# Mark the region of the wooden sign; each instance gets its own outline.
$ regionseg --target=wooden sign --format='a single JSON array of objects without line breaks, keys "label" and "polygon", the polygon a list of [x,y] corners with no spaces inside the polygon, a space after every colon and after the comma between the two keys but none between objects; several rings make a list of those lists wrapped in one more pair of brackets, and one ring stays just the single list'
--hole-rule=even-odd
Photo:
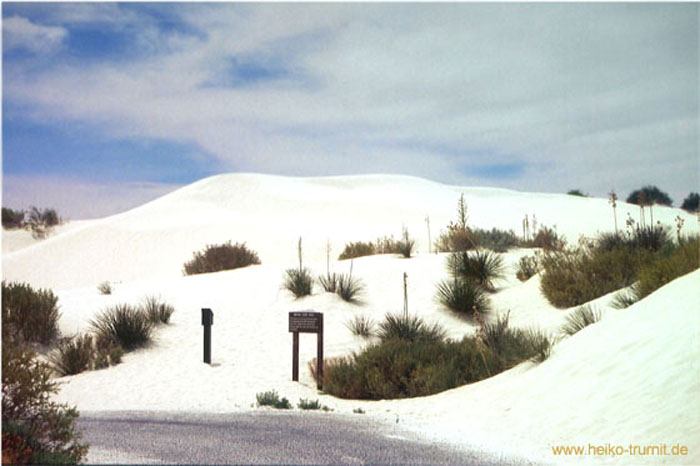
[{"label": "wooden sign", "polygon": [[289,332],[293,332],[293,354],[292,381],[299,381],[299,333],[317,333],[317,389],[322,390],[323,370],[323,314],[318,312],[310,311],[304,311],[300,312],[289,312]]}]

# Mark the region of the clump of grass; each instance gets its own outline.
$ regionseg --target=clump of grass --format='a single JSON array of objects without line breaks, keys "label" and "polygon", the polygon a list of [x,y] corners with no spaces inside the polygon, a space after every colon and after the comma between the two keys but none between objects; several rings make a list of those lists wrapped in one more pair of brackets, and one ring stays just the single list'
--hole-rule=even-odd
[{"label": "clump of grass", "polygon": [[374,335],[375,327],[375,323],[372,319],[365,316],[355,316],[354,318],[346,323],[346,327],[351,331],[353,335],[367,338]]},{"label": "clump of grass", "polygon": [[358,414],[365,414],[366,412],[361,408],[355,408],[354,410],[353,408],[353,413]]},{"label": "clump of grass", "polygon": [[504,277],[504,269],[502,257],[488,250],[478,250],[474,253],[462,252],[453,253],[449,256],[447,264],[448,269],[453,277],[475,283],[490,291],[494,291],[493,280]]},{"label": "clump of grass", "polygon": [[321,404],[319,400],[308,400],[301,398],[297,405],[298,408],[304,410],[321,410],[325,412],[332,411],[329,407]]},{"label": "clump of grass", "polygon": [[232,244],[229,240],[227,243],[216,245],[207,245],[203,251],[195,252],[192,259],[184,264],[184,274],[189,275],[218,272],[220,271],[233,269],[261,263],[259,258],[256,252],[248,249],[245,243],[240,243]]},{"label": "clump of grass", "polygon": [[96,353],[94,365],[94,369],[100,369],[121,363],[124,351],[120,344],[116,340],[113,336],[98,335],[95,339],[95,343]]},{"label": "clump of grass", "polygon": [[279,394],[274,390],[270,390],[272,391],[262,392],[256,394],[257,404],[258,407],[266,406],[270,406],[279,409],[291,409],[292,406],[288,399],[284,397],[280,399]]},{"label": "clump of grass", "polygon": [[408,229],[404,228],[402,234],[402,239],[398,242],[397,247],[398,252],[405,258],[410,258],[416,241],[409,237]]},{"label": "clump of grass", "polygon": [[481,334],[484,344],[492,351],[499,364],[495,367],[496,371],[506,370],[526,360],[541,362],[549,358],[552,342],[542,331],[535,329],[528,329],[510,328],[509,323],[509,315],[499,318],[494,322],[482,324]]},{"label": "clump of grass", "polygon": [[516,277],[521,281],[526,281],[538,273],[540,268],[539,261],[537,256],[524,256],[519,259],[518,269],[516,273]]},{"label": "clump of grass", "polygon": [[508,231],[495,228],[488,230],[477,228],[470,228],[469,231],[471,238],[478,247],[489,249],[495,252],[505,253],[510,249],[518,246],[521,243],[515,233],[511,230]]},{"label": "clump of grass", "polygon": [[446,332],[438,323],[428,324],[421,318],[415,315],[387,313],[384,321],[380,322],[377,334],[382,341],[386,341],[392,339],[399,339],[413,341],[421,340],[430,341],[435,341],[444,339]]},{"label": "clump of grass", "polygon": [[100,293],[104,295],[109,295],[112,293],[112,289],[111,285],[109,281],[105,281],[101,283],[100,283],[97,288]]},{"label": "clump of grass", "polygon": [[92,336],[88,335],[82,335],[73,337],[59,343],[56,349],[51,352],[48,357],[52,367],[60,376],[65,376],[77,374],[90,369],[95,358],[95,353]]},{"label": "clump of grass", "polygon": [[283,287],[294,294],[297,299],[311,294],[312,290],[312,284],[313,280],[310,271],[305,268],[303,269],[288,269],[285,273],[285,278],[283,283]]},{"label": "clump of grass", "polygon": [[532,240],[525,244],[530,247],[541,248],[547,251],[562,251],[566,245],[566,241],[563,237],[558,235],[554,229],[549,227],[543,226],[537,232]]},{"label": "clump of grass", "polygon": [[486,291],[480,286],[473,281],[457,278],[438,282],[436,300],[442,305],[453,311],[470,316],[473,315],[475,310],[480,313],[485,313],[489,311],[490,307],[490,301]]},{"label": "clump of grass", "polygon": [[375,245],[371,242],[365,242],[360,241],[356,242],[351,242],[346,244],[344,250],[340,255],[338,259],[342,260],[371,255],[375,254]]},{"label": "clump of grass", "polygon": [[59,312],[57,303],[58,299],[50,289],[34,289],[28,284],[2,281],[2,327],[14,336],[25,342],[38,343],[47,345],[54,341],[59,335],[58,323]]},{"label": "clump of grass", "polygon": [[364,289],[364,285],[361,280],[355,278],[350,274],[340,274],[338,277],[336,293],[346,302],[355,303],[357,302],[357,297]]},{"label": "clump of grass", "polygon": [[128,351],[145,346],[150,342],[153,328],[153,324],[146,313],[139,309],[128,305],[122,304],[109,308],[97,315],[95,319],[90,322],[90,324],[98,338],[102,338],[106,340],[111,339],[119,344],[124,350]]},{"label": "clump of grass", "polygon": [[142,310],[147,316],[149,321],[154,324],[168,324],[172,315],[175,310],[173,306],[161,301],[158,297],[152,296],[147,296],[142,305]]},{"label": "clump of grass", "polygon": [[588,305],[585,305],[578,308],[567,316],[565,323],[562,328],[562,333],[565,335],[572,336],[584,328],[599,321],[601,317],[600,311]]},{"label": "clump of grass", "polygon": [[339,275],[335,273],[327,273],[329,274],[319,276],[318,278],[319,282],[324,289],[325,292],[336,293],[338,286]]}]

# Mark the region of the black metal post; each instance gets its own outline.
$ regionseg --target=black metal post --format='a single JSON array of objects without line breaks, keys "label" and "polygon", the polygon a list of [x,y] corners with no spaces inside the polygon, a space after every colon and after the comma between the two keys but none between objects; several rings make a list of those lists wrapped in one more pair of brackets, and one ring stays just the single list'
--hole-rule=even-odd
[{"label": "black metal post", "polygon": [[323,339],[324,331],[323,314],[320,314],[319,319],[319,330],[317,336],[317,372],[318,376],[317,381],[317,389],[322,391],[323,381]]},{"label": "black metal post", "polygon": [[203,341],[204,353],[203,357],[204,363],[211,364],[211,327],[213,324],[213,313],[210,309],[204,308],[200,311],[202,311],[202,324],[204,328],[204,339]]}]

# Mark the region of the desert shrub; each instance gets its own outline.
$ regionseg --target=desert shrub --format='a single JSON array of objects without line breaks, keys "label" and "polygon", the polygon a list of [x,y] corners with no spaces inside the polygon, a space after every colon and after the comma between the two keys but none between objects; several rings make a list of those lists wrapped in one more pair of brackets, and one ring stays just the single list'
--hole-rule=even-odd
[{"label": "desert shrub", "polygon": [[504,269],[502,257],[488,250],[478,250],[473,253],[463,252],[452,253],[448,258],[447,264],[448,270],[453,277],[467,281],[471,281],[481,286],[490,291],[494,291],[493,280],[504,277]]},{"label": "desert shrub", "polygon": [[541,279],[541,289],[546,298],[556,307],[563,308],[580,305],[611,292],[631,285],[636,279],[636,272],[643,263],[650,259],[652,253],[646,250],[623,247],[610,250],[595,248],[581,247],[565,251],[544,253],[541,257],[541,263],[543,271]]},{"label": "desert shrub", "polygon": [[75,464],[81,462],[88,450],[88,446],[80,442],[81,434],[75,422],[79,414],[76,409],[51,401],[52,396],[58,392],[58,386],[51,378],[51,370],[48,364],[37,361],[35,354],[14,336],[4,333],[2,343],[2,438],[3,462],[41,464],[61,462]]},{"label": "desert shrub", "polygon": [[94,366],[95,369],[100,369],[121,363],[122,357],[124,353],[123,349],[113,336],[98,335],[95,339],[95,346],[96,352]]},{"label": "desert shrub", "polygon": [[2,326],[10,329],[25,341],[44,344],[49,344],[59,335],[58,324],[59,314],[56,297],[51,290],[43,289],[36,290],[26,283],[8,283],[2,281]]},{"label": "desert shrub", "polygon": [[488,312],[490,308],[490,302],[487,293],[482,287],[471,281],[457,278],[452,279],[439,282],[437,286],[436,300],[441,304],[450,309],[456,312],[467,315],[472,315],[475,309],[480,313]]},{"label": "desert shrub", "polygon": [[595,241],[596,248],[608,251],[624,247],[633,247],[633,243],[631,239],[627,236],[620,233],[610,233],[606,232],[598,235]]},{"label": "desert shrub", "polygon": [[541,362],[548,358],[553,342],[541,331],[534,329],[514,329],[509,326],[509,316],[507,315],[492,322],[483,324],[481,333],[484,344],[491,350],[498,364],[490,366],[493,372],[499,372],[510,368],[526,360]]},{"label": "desert shrub", "polygon": [[338,285],[339,275],[335,273],[329,273],[324,276],[322,275],[318,277],[319,282],[326,292],[335,293],[337,292]]},{"label": "desert shrub", "polygon": [[672,201],[666,192],[661,191],[657,186],[647,185],[640,189],[632,191],[629,195],[626,202],[638,205],[644,205],[659,204],[668,206],[672,206]]},{"label": "desert shrub", "polygon": [[340,255],[338,259],[342,260],[365,256],[371,255],[375,254],[375,248],[372,242],[360,242],[355,242],[347,243],[343,251]]},{"label": "desert shrub", "polygon": [[168,324],[172,315],[175,310],[173,306],[162,301],[158,298],[154,296],[149,296],[145,298],[141,308],[152,324]]},{"label": "desert shrub", "polygon": [[589,325],[593,324],[599,321],[601,317],[600,312],[588,305],[585,305],[578,308],[567,316],[564,324],[562,328],[562,333],[569,336],[573,335]]},{"label": "desert shrub", "polygon": [[140,309],[127,305],[123,304],[108,308],[104,311],[97,315],[95,319],[90,321],[90,324],[98,338],[117,342],[125,351],[130,351],[146,345],[150,342],[153,328],[153,324],[149,319],[148,315]]},{"label": "desert shrub", "polygon": [[410,258],[415,244],[415,239],[410,238],[407,228],[403,228],[402,239],[398,242],[397,247],[398,253],[402,254],[406,258]]},{"label": "desert shrub", "polygon": [[302,410],[317,410],[330,411],[331,409],[327,406],[321,404],[319,400],[308,400],[301,398],[298,403],[297,407]]},{"label": "desert shrub", "polygon": [[587,195],[583,193],[580,189],[572,189],[567,192],[568,195],[576,196],[581,197],[588,197]]},{"label": "desert shrub", "polygon": [[421,340],[432,341],[444,339],[446,332],[438,323],[428,324],[421,318],[415,315],[387,313],[385,317],[384,321],[380,322],[377,334],[382,341],[386,341],[392,339],[400,339],[412,341]]},{"label": "desert shrub", "polygon": [[533,239],[524,243],[527,247],[541,248],[547,251],[559,251],[563,250],[566,244],[566,240],[562,237],[558,235],[554,229],[544,226],[538,230]]},{"label": "desert shrub", "polygon": [[479,247],[489,249],[495,252],[506,252],[512,248],[518,247],[521,244],[519,239],[512,230],[507,231],[494,228],[487,230],[476,228],[474,229],[469,229],[473,242]]},{"label": "desert shrub", "polygon": [[285,273],[285,278],[283,282],[283,287],[294,294],[297,299],[311,294],[312,290],[312,284],[313,280],[310,271],[305,268],[301,269],[288,269]]},{"label": "desert shrub", "polygon": [[279,409],[291,409],[292,406],[288,399],[284,397],[280,399],[279,394],[274,390],[271,391],[263,392],[256,394],[257,403],[258,407],[266,406],[270,406]]},{"label": "desert shrub", "polygon": [[230,241],[226,243],[218,245],[207,245],[203,251],[195,252],[192,259],[188,262],[184,264],[184,274],[189,275],[218,272],[220,271],[233,269],[261,263],[257,253],[248,249],[245,243],[237,243],[232,245]]},{"label": "desert shrub", "polygon": [[535,275],[539,272],[540,268],[539,260],[537,256],[524,256],[519,259],[518,269],[516,273],[516,277],[521,281],[525,281]]},{"label": "desert shrub", "polygon": [[644,298],[660,287],[679,277],[695,270],[699,267],[700,257],[700,240],[696,237],[691,239],[685,240],[678,246],[668,246],[668,251],[659,251],[654,261],[646,261],[641,267],[638,274],[639,281],[636,287],[636,294],[639,299]]},{"label": "desert shrub", "polygon": [[58,215],[54,209],[48,209],[40,210],[36,207],[32,206],[29,211],[27,225],[30,229],[34,238],[45,238],[50,232],[52,228],[60,223]]},{"label": "desert shrub", "polygon": [[[700,195],[696,192],[691,192],[682,202],[681,208],[687,211],[692,213],[700,211]],[[3,216],[4,219],[4,213]]]},{"label": "desert shrub", "polygon": [[105,282],[100,283],[97,288],[100,293],[104,295],[109,295],[112,293],[112,289],[111,284],[107,281],[103,281]]},{"label": "desert shrub", "polygon": [[88,335],[80,335],[68,339],[60,343],[49,355],[49,360],[53,369],[60,375],[65,376],[77,374],[90,369],[95,359],[95,350],[92,336]]},{"label": "desert shrub", "polygon": [[346,327],[350,330],[353,335],[357,336],[366,337],[370,337],[374,335],[375,322],[372,319],[365,316],[355,316],[354,318],[346,323]]},{"label": "desert shrub", "polygon": [[632,285],[628,290],[623,290],[615,294],[611,302],[611,307],[618,309],[624,309],[636,303],[639,299],[637,295],[636,286]]},{"label": "desert shrub", "polygon": [[13,229],[22,228],[24,225],[25,212],[22,210],[18,210],[16,211],[12,209],[3,207],[1,215],[2,215],[2,224],[3,228],[9,229]]},{"label": "desert shrub", "polygon": [[670,230],[660,225],[652,227],[641,227],[635,228],[632,234],[632,245],[636,247],[656,251],[660,250],[670,240],[669,231]]}]

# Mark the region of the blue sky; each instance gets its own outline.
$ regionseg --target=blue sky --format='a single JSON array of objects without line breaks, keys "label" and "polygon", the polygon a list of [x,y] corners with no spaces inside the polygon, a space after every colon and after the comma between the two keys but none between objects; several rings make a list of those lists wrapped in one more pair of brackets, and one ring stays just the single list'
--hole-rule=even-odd
[{"label": "blue sky", "polygon": [[698,4],[459,4],[3,3],[3,205],[21,209],[33,204],[53,207],[73,219],[107,215],[134,206],[207,176],[225,172],[254,172],[304,176],[380,173],[416,175],[448,184],[503,187],[528,191],[563,192],[575,188],[599,197],[614,189],[622,196],[645,184],[655,184],[669,193],[677,205],[699,187],[698,120]]}]

